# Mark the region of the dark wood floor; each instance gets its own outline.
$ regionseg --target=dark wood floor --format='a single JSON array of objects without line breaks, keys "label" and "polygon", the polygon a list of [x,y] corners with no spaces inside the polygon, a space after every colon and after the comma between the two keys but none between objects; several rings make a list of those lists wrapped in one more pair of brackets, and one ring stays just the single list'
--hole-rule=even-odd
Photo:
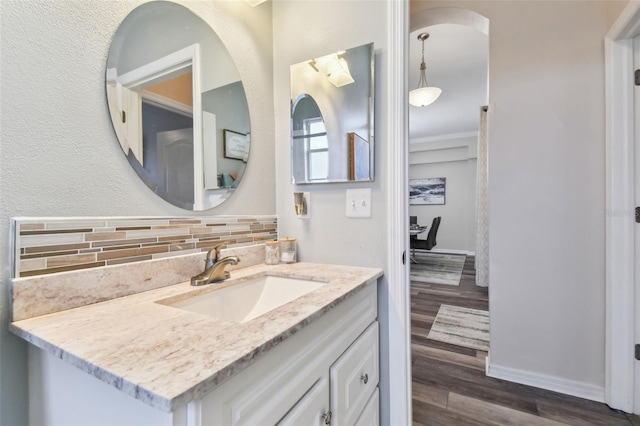
[{"label": "dark wood floor", "polygon": [[475,275],[472,256],[467,256],[460,285],[454,286],[411,282],[412,327],[413,417],[414,425],[443,426],[486,425],[602,425],[608,426],[627,425],[640,426],[640,417],[614,411],[604,404],[492,378],[485,376],[485,358],[488,353],[427,339],[427,335],[441,304],[488,310],[488,290],[475,286]]}]

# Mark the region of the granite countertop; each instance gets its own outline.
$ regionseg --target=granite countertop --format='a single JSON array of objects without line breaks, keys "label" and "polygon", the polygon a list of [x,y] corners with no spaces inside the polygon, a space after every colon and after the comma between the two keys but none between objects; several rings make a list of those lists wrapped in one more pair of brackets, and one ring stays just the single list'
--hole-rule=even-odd
[{"label": "granite countertop", "polygon": [[[165,412],[170,412],[192,400],[201,398],[226,379],[250,365],[263,354],[367,285],[374,283],[382,274],[382,269],[307,263],[260,265],[232,271],[231,278],[222,283],[195,287],[186,282],[102,302],[10,323],[10,330],[22,338],[132,396]],[[323,281],[327,284],[293,301],[245,323],[233,323],[171,307],[156,302],[164,299],[177,300],[232,285],[236,282],[263,275],[271,275]]]}]

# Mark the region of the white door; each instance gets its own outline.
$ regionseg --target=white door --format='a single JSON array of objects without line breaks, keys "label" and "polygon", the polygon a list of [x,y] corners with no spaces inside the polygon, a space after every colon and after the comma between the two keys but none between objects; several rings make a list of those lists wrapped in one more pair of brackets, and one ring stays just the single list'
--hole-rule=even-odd
[{"label": "white door", "polygon": [[[640,344],[640,217],[637,216],[640,212],[639,205],[640,207],[640,84],[640,75],[636,77],[637,84],[634,87],[634,109],[635,155],[635,211],[631,213],[636,216],[635,234],[635,340],[635,345]],[[640,413],[640,361],[636,358],[634,370],[635,377],[634,394],[634,413]],[[634,55],[634,68],[639,75],[640,73],[640,37],[635,37],[633,41]]]},{"label": "white door", "polygon": [[194,202],[194,147],[193,128],[188,128],[161,132],[157,132],[157,149],[158,175],[160,178],[158,185],[163,192],[172,200],[179,203],[186,208],[192,209]]}]

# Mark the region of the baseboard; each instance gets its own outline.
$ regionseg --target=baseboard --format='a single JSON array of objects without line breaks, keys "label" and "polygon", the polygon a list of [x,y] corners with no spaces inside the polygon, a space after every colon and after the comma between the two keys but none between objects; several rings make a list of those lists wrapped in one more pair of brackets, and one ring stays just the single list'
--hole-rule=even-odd
[{"label": "baseboard", "polygon": [[490,377],[509,381],[565,394],[598,402],[604,402],[604,387],[559,378],[506,367],[493,365],[487,359],[487,376]]},{"label": "baseboard", "polygon": [[475,252],[473,251],[454,249],[442,249],[432,248],[434,249],[430,250],[431,252],[438,253],[459,254],[463,254],[473,256],[475,256]]}]

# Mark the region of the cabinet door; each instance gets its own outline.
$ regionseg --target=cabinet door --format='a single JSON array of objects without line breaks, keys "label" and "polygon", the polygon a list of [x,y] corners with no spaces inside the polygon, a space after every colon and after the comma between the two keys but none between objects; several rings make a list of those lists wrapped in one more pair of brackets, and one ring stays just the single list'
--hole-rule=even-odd
[{"label": "cabinet door", "polygon": [[353,425],[359,417],[374,391],[377,387],[379,379],[378,344],[378,322],[374,321],[338,359],[330,369],[330,393],[331,405],[335,425]]},{"label": "cabinet door", "polygon": [[280,426],[298,425],[319,426],[331,423],[331,415],[329,412],[329,390],[328,377],[325,376],[318,380],[312,388],[305,395],[287,414],[278,424]]},{"label": "cabinet door", "polygon": [[357,421],[354,426],[379,426],[379,390],[377,387],[366,405],[362,413]]}]

